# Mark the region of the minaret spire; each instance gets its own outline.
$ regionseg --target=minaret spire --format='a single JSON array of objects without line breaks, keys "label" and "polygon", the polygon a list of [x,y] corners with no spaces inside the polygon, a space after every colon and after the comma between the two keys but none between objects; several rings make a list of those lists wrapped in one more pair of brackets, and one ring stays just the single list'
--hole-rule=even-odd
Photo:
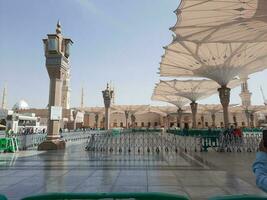
[{"label": "minaret spire", "polygon": [[82,86],[81,95],[81,103],[80,108],[83,109],[84,107],[84,89]]},{"label": "minaret spire", "polygon": [[7,89],[6,82],[3,89],[2,98],[1,108],[3,109],[7,109]]},{"label": "minaret spire", "polygon": [[116,96],[115,90],[115,86],[113,84],[113,93],[112,104],[115,105],[115,94]]},{"label": "minaret spire", "polygon": [[61,24],[59,20],[58,19],[57,24],[56,33],[59,34],[61,34]]},{"label": "minaret spire", "polygon": [[244,74],[243,73],[240,77],[240,78],[242,82],[241,87],[241,91],[240,95],[242,103],[243,106],[247,107],[251,105],[251,97],[252,93],[250,93],[248,86],[248,75]]}]

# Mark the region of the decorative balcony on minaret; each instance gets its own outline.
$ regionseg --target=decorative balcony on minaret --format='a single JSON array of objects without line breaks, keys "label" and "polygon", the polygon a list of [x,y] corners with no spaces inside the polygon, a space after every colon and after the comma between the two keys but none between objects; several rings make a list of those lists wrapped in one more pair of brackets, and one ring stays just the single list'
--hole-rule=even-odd
[{"label": "decorative balcony on minaret", "polygon": [[49,76],[50,80],[49,97],[49,113],[48,120],[47,139],[42,143],[38,146],[38,150],[48,150],[65,149],[65,142],[61,138],[59,134],[60,124],[61,119],[62,121],[62,107],[66,107],[66,104],[62,106],[62,99],[70,98],[66,94],[65,89],[67,89],[63,87],[63,82],[67,81],[69,77],[69,72],[70,66],[69,64],[70,46],[73,43],[71,39],[67,38],[64,38],[61,32],[61,26],[58,21],[56,30],[56,34],[47,34],[48,39],[43,39],[45,55],[46,59],[46,66]]}]

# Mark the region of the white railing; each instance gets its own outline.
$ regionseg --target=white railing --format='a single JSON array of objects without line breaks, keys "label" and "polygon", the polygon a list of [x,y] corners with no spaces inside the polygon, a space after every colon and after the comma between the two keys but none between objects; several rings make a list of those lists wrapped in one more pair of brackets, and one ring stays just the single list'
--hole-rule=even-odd
[{"label": "white railing", "polygon": [[[32,149],[36,149],[39,144],[43,142],[46,138],[47,134],[38,133],[38,134],[21,135],[17,136],[19,149],[21,150]],[[81,141],[85,141],[89,139],[92,134],[100,134],[106,132],[104,131],[81,131],[77,132],[70,132],[62,133],[61,135],[62,139],[66,141],[67,142]]]}]

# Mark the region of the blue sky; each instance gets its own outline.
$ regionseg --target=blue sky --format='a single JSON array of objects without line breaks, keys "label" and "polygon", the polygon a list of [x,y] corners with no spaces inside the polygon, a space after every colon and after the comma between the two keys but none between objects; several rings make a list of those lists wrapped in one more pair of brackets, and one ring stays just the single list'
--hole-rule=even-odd
[{"label": "blue sky", "polygon": [[[74,42],[71,52],[71,86],[72,90],[71,101],[72,106],[79,106],[80,102],[81,86],[85,87],[85,106],[102,106],[103,102],[100,91],[105,88],[106,82],[113,81],[116,88],[116,104],[148,104],[152,103],[150,99],[155,83],[159,81],[158,69],[161,56],[163,52],[162,47],[170,43],[172,33],[167,29],[176,23],[176,17],[173,12],[179,4],[179,0],[79,0],[48,0],[44,1],[38,0],[0,0],[0,88],[1,94],[5,81],[8,86],[8,103],[10,107],[20,99],[25,99],[33,107],[41,108],[46,106],[48,101],[48,95],[49,79],[46,71],[42,40],[49,33],[54,33],[57,20],[61,21],[63,35],[71,38]],[[259,88],[261,84],[267,96],[267,87],[266,83],[267,71],[253,75],[249,81],[249,88],[253,92],[252,101],[255,105],[264,103]],[[241,88],[237,88],[232,91],[231,103],[240,103],[239,93]],[[218,94],[200,102],[203,103],[219,103]]]}]

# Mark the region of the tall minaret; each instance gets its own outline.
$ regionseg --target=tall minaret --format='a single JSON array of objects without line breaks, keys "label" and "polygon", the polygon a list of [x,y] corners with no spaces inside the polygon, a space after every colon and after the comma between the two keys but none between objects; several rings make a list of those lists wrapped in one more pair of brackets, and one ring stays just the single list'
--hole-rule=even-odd
[{"label": "tall minaret", "polygon": [[113,93],[112,104],[115,105],[115,94],[116,96],[115,86],[113,84]]},{"label": "tall minaret", "polygon": [[[52,34],[47,34],[47,37],[43,40],[45,55],[45,63],[48,74],[50,79],[49,96],[48,120],[47,125],[47,134],[46,138],[43,142],[38,145],[38,150],[50,150],[65,149],[65,140],[62,140],[59,131],[61,126],[62,120],[62,107],[64,108],[69,107],[69,91],[68,87],[70,70],[69,72],[70,64],[70,59],[69,61],[70,53],[70,47],[73,43],[71,39],[63,37],[61,30],[61,26],[58,21],[56,29],[56,33]],[[62,100],[63,96],[65,99],[64,104],[62,104]],[[64,85],[64,89],[62,89],[62,85]]]},{"label": "tall minaret", "polygon": [[109,87],[109,85],[108,83],[106,89],[102,91],[104,101],[105,109],[105,129],[108,130],[109,130],[110,126],[110,113],[111,101],[113,97],[113,89],[112,91]]},{"label": "tall minaret", "polygon": [[3,109],[7,109],[7,88],[5,83],[3,90],[2,97],[1,109],[2,108]]},{"label": "tall minaret", "polygon": [[113,94],[111,102],[112,105],[115,105],[115,89],[114,82],[110,81],[110,85],[109,83],[110,87],[110,90],[113,91]]},{"label": "tall minaret", "polygon": [[70,86],[70,67],[67,71],[65,76],[63,80],[62,87],[62,108],[69,109],[70,107],[70,95],[71,91]]},{"label": "tall minaret", "polygon": [[82,86],[81,95],[81,103],[80,108],[83,109],[84,107],[84,89]]},{"label": "tall minaret", "polygon": [[251,105],[251,98],[252,92],[251,94],[248,88],[248,75],[243,75],[241,76],[240,77],[240,78],[242,82],[241,87],[241,91],[240,96],[242,103],[243,106],[247,107]]}]

